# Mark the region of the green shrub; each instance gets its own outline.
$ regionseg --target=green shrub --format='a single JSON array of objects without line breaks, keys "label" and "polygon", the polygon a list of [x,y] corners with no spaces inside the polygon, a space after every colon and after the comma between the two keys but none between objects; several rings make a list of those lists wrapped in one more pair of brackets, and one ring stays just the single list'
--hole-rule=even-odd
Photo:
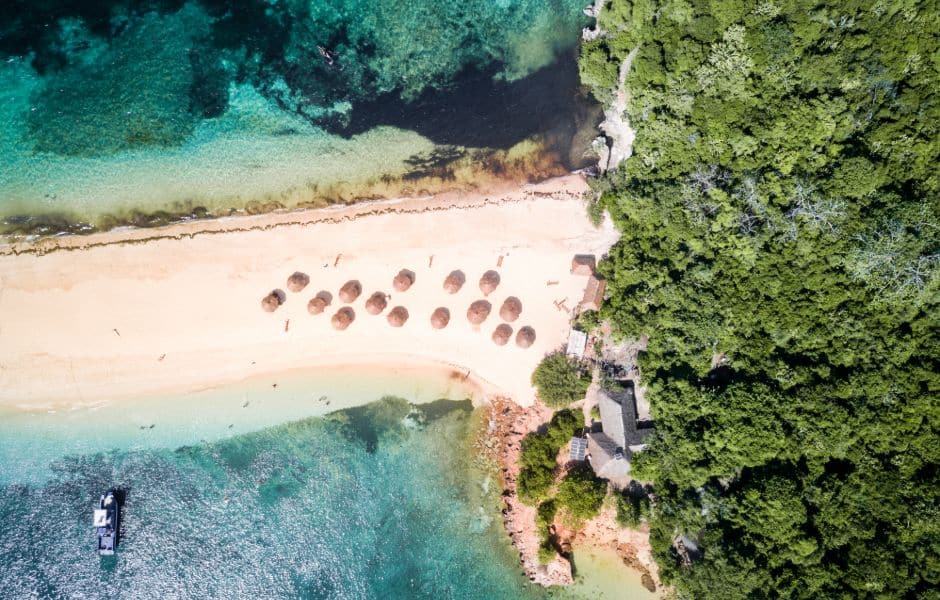
[{"label": "green shrub", "polygon": [[552,544],[548,542],[544,542],[539,546],[538,553],[538,559],[540,564],[544,565],[554,560],[557,555],[557,552]]},{"label": "green shrub", "polygon": [[554,499],[550,499],[543,502],[538,506],[536,516],[536,527],[543,542],[549,538],[549,528],[553,521],[557,510],[557,504]]},{"label": "green shrub", "polygon": [[559,508],[563,508],[568,514],[579,520],[593,518],[599,513],[607,492],[607,484],[604,480],[597,478],[589,467],[581,466],[571,470],[565,479],[561,482],[556,499]]},{"label": "green shrub", "polygon": [[591,380],[590,376],[583,372],[579,366],[562,353],[558,352],[545,357],[537,367],[532,376],[532,382],[536,386],[539,398],[548,406],[561,407],[577,401],[583,399]]},{"label": "green shrub", "polygon": [[533,505],[546,499],[554,481],[554,472],[556,465],[556,457],[560,448],[565,445],[582,425],[582,420],[578,414],[570,410],[557,411],[553,416],[544,433],[531,433],[523,439],[520,457],[520,474],[518,478],[518,493],[521,500],[528,504]]},{"label": "green shrub", "polygon": [[636,482],[631,482],[631,485],[624,491],[616,495],[617,521],[622,527],[635,528],[648,519],[650,512],[650,503],[648,490]]}]

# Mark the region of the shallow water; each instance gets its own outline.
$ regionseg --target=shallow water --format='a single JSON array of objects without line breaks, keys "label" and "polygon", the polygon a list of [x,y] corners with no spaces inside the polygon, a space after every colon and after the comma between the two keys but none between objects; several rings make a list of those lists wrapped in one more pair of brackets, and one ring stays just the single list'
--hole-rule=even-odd
[{"label": "shallow water", "polygon": [[[481,421],[468,399],[474,391],[445,372],[422,369],[372,369],[366,377],[361,367],[272,375],[213,390],[164,398],[146,398],[53,412],[29,412],[7,409],[0,416],[0,527],[5,533],[0,544],[0,598],[203,598],[207,597],[348,598],[648,598],[637,577],[606,555],[576,551],[581,582],[569,590],[541,590],[524,579],[501,523],[499,494],[494,471],[471,446]],[[117,557],[97,557],[89,518],[96,496],[113,485],[125,493],[123,538]],[[373,402],[383,389],[421,403],[417,405],[392,396]]]},{"label": "shallow water", "polygon": [[7,3],[0,13],[0,233],[86,231],[128,223],[147,227],[173,220],[287,208],[479,186],[496,176],[523,179],[546,177],[585,164],[586,132],[596,123],[596,108],[584,103],[573,55],[584,20],[581,0],[467,0],[459,3],[430,0],[259,0],[231,3],[212,0],[112,2]]}]

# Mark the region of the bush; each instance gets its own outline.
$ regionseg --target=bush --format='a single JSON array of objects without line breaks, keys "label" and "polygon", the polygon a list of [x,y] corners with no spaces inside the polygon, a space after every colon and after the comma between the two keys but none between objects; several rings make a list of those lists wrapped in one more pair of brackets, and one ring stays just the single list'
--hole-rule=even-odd
[{"label": "bush", "polygon": [[591,380],[590,376],[583,372],[577,365],[562,353],[558,352],[545,357],[537,367],[532,376],[532,382],[536,386],[539,398],[548,406],[557,407],[566,406],[573,402],[583,399]]},{"label": "bush", "polygon": [[528,504],[533,505],[546,499],[554,480],[554,473],[558,451],[583,424],[579,414],[569,410],[556,412],[544,433],[532,433],[523,438],[520,459],[520,474],[518,478],[518,493],[521,500]]},{"label": "bush", "polygon": [[622,527],[635,528],[648,519],[650,512],[650,503],[648,490],[641,485],[635,482],[631,482],[630,486],[616,497],[617,517],[617,521]]},{"label": "bush", "polygon": [[579,520],[593,518],[599,513],[607,492],[607,484],[604,480],[597,478],[589,467],[583,466],[571,470],[560,485],[556,499],[559,508],[563,508],[567,513]]},{"label": "bush", "polygon": [[540,564],[544,565],[554,560],[557,555],[557,552],[552,544],[546,541],[539,546],[538,553],[538,559]]},{"label": "bush", "polygon": [[557,504],[554,499],[550,499],[543,502],[538,506],[536,516],[536,526],[542,541],[548,540],[549,536],[549,526],[553,523],[555,515],[557,511]]}]

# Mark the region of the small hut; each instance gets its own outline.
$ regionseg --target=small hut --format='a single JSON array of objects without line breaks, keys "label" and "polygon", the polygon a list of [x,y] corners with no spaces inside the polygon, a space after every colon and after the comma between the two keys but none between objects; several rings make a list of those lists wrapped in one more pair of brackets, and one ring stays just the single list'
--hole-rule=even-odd
[{"label": "small hut", "polygon": [[261,303],[262,309],[266,312],[273,312],[286,301],[286,294],[280,289],[273,290],[262,299]]},{"label": "small hut", "polygon": [[354,302],[362,293],[362,286],[358,280],[350,280],[342,286],[338,294],[341,301],[347,304]]},{"label": "small hut", "polygon": [[309,276],[307,274],[297,271],[288,277],[286,287],[292,292],[300,292],[309,284],[310,280]]},{"label": "small hut", "polygon": [[480,289],[485,296],[487,296],[497,288],[500,282],[500,276],[496,271],[488,270],[483,275],[480,280],[479,285]]},{"label": "small hut", "polygon": [[515,341],[517,346],[524,349],[531,347],[536,338],[535,330],[529,326],[524,326],[518,330]]},{"label": "small hut", "polygon": [[401,292],[405,292],[415,283],[415,272],[403,268],[393,279],[393,286],[396,291]]},{"label": "small hut", "polygon": [[331,323],[334,329],[341,331],[347,329],[350,324],[355,320],[355,314],[352,308],[348,307],[342,307],[334,314],[331,320]]},{"label": "small hut", "polygon": [[474,325],[478,325],[484,322],[490,314],[492,306],[487,300],[477,300],[471,304],[467,312],[467,317],[470,323]]},{"label": "small hut", "polygon": [[496,327],[492,335],[492,341],[499,346],[505,346],[511,338],[513,332],[512,327],[504,323]]},{"label": "small hut", "polygon": [[573,257],[571,267],[571,273],[575,275],[584,275],[589,276],[595,274],[596,264],[596,260],[594,255],[578,254]]},{"label": "small hut", "polygon": [[461,289],[465,282],[466,278],[463,272],[459,270],[454,270],[444,279],[443,288],[448,294],[456,294]]},{"label": "small hut", "polygon": [[402,327],[409,317],[409,314],[406,308],[402,306],[396,306],[387,314],[387,320],[392,327]]},{"label": "small hut", "polygon": [[598,310],[603,303],[606,286],[606,281],[592,275],[588,279],[583,298],[580,304],[581,311],[594,310]]},{"label": "small hut", "polygon": [[434,329],[443,329],[448,325],[450,318],[450,311],[445,307],[440,307],[435,309],[431,316],[431,324]]},{"label": "small hut", "polygon": [[387,306],[387,295],[383,292],[377,291],[371,295],[369,299],[366,301],[365,306],[366,310],[369,314],[376,315],[380,314]]},{"label": "small hut", "polygon": [[308,302],[308,312],[313,315],[317,315],[323,313],[327,307],[331,305],[332,301],[332,295],[328,292],[322,289],[315,297]]},{"label": "small hut", "polygon": [[518,319],[522,311],[522,305],[520,300],[516,297],[511,296],[506,298],[499,311],[500,317],[507,322],[513,322]]}]

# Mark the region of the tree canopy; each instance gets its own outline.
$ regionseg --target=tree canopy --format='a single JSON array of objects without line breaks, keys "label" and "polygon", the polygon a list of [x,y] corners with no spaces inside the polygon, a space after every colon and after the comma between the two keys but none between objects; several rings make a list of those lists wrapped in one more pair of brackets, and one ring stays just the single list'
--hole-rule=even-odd
[{"label": "tree canopy", "polygon": [[[657,425],[657,439],[635,459],[635,474],[656,484],[650,536],[664,578],[688,598],[862,598],[937,597],[940,584],[940,343],[938,311],[940,272],[940,77],[940,12],[934,2],[853,0],[613,0],[602,11],[598,26],[607,33],[582,46],[581,76],[601,101],[611,100],[621,62],[636,49],[627,80],[628,116],[636,131],[634,156],[596,185],[623,236],[599,268],[608,281],[609,300],[600,313],[622,337],[651,336],[640,364]],[[697,543],[702,553],[688,564],[673,544],[680,534]]]},{"label": "tree canopy", "polygon": [[546,356],[536,368],[532,376],[532,381],[537,389],[538,397],[547,405],[553,407],[562,407],[583,399],[591,381],[591,377],[580,369],[578,365],[572,361],[564,353],[558,352]]}]

